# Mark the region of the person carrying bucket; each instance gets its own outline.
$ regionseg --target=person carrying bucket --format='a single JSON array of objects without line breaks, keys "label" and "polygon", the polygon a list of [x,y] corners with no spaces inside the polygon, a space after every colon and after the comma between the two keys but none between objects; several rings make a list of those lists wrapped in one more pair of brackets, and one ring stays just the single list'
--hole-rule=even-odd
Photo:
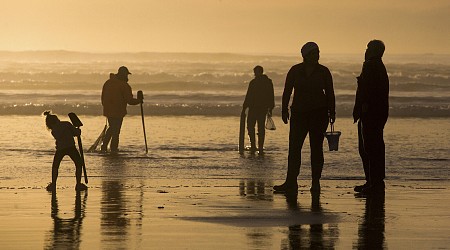
[{"label": "person carrying bucket", "polygon": [[107,152],[107,148],[110,141],[111,141],[110,150],[112,152],[118,152],[119,137],[123,119],[127,113],[127,104],[132,105],[138,105],[144,101],[133,97],[131,86],[128,83],[128,76],[130,73],[127,67],[121,66],[118,70],[117,74],[110,73],[110,79],[105,82],[102,89],[101,99],[103,107],[103,115],[107,117],[109,126],[103,138],[101,149],[102,152]]},{"label": "person carrying bucket", "polygon": [[[284,183],[273,187],[276,192],[298,192],[297,178],[300,172],[301,160],[301,150],[305,139],[308,133],[309,137],[311,152],[311,164],[312,180],[311,191],[316,192],[320,191],[320,181],[322,169],[324,163],[323,148],[324,132],[326,131],[329,122],[333,124],[335,121],[335,99],[332,76],[328,68],[318,63],[319,57],[319,48],[317,44],[313,42],[308,42],[302,47],[301,52],[303,59],[302,63],[292,66],[287,75],[282,100],[282,119],[285,124],[290,120],[288,167],[286,179]],[[294,91],[293,99],[289,115],[289,109],[288,107],[292,91]]]},{"label": "person carrying bucket", "polygon": [[248,108],[247,128],[251,146],[250,151],[255,154],[256,150],[256,145],[255,126],[257,123],[258,131],[258,150],[260,155],[264,154],[263,150],[265,138],[265,127],[266,115],[270,116],[272,115],[272,111],[275,105],[274,100],[274,90],[272,80],[267,75],[263,74],[263,67],[258,65],[253,69],[255,78],[250,81],[243,105],[242,114],[245,114],[245,110]]}]

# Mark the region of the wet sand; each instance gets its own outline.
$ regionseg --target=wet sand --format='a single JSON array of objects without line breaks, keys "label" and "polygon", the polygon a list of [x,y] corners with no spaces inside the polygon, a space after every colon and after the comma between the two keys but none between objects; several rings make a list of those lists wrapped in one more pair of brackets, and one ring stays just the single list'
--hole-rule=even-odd
[{"label": "wet sand", "polygon": [[361,181],[322,180],[322,194],[313,196],[308,190],[307,181],[301,181],[298,196],[288,196],[273,193],[270,186],[281,181],[249,179],[214,179],[192,180],[143,179],[127,180],[126,185],[121,179],[91,176],[88,192],[74,192],[73,177],[62,176],[58,188],[55,195],[50,194],[41,186],[18,186],[8,185],[8,180],[2,180],[0,192],[2,199],[0,206],[0,243],[3,249],[79,248],[84,249],[296,249],[313,247],[342,249],[359,248],[381,249],[445,249],[450,245],[450,222],[450,189],[447,181],[388,181],[385,195],[362,197],[355,196],[352,187]]}]

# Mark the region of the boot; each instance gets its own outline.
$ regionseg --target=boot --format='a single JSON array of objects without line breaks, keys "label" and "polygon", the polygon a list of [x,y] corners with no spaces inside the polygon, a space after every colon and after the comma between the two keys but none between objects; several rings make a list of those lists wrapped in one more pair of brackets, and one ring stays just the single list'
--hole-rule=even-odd
[{"label": "boot", "polygon": [[258,145],[259,155],[263,155],[264,153],[264,145],[265,135],[258,134]]}]

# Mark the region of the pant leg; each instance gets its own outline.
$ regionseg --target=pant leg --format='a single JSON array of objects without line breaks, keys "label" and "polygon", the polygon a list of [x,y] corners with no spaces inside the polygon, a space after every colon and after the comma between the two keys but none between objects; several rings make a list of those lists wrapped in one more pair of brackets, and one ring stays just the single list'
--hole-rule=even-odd
[{"label": "pant leg", "polygon": [[364,144],[363,127],[361,120],[359,120],[357,125],[358,127],[358,146],[359,154],[363,164],[363,166],[366,182],[370,182],[370,178],[369,169],[370,169],[369,156],[366,151],[365,148]]},{"label": "pant leg", "polygon": [[288,168],[286,180],[287,183],[297,183],[297,178],[300,172],[301,160],[301,150],[308,131],[306,119],[307,119],[306,115],[302,115],[298,113],[292,112],[291,113],[289,138]]},{"label": "pant leg", "polygon": [[248,134],[251,144],[252,149],[256,148],[255,126],[257,121],[257,110],[256,110],[253,108],[249,108],[247,120],[247,130]]},{"label": "pant leg", "polygon": [[326,109],[320,109],[311,113],[308,126],[309,126],[309,133],[311,156],[311,164],[312,180],[320,180],[324,162],[323,144],[324,138],[324,134],[326,131],[328,124],[328,113]]},{"label": "pant leg", "polygon": [[56,150],[53,160],[52,167],[52,182],[55,186],[58,176],[58,172],[60,164],[62,160],[65,155],[65,152],[62,150]]},{"label": "pant leg", "polygon": [[257,121],[258,133],[258,147],[260,151],[262,151],[264,146],[265,136],[265,126],[267,111],[267,109],[262,109],[258,111]]},{"label": "pant leg", "polygon": [[119,138],[121,127],[123,122],[123,118],[108,118],[108,121],[110,125],[111,131],[111,141],[110,150],[113,151],[117,151],[118,149],[119,142]]},{"label": "pant leg", "polygon": [[75,171],[76,176],[76,180],[77,184],[82,182],[81,181],[82,165],[83,165],[82,160],[80,154],[76,148],[74,147],[67,149],[67,155],[69,155],[69,156],[75,164],[76,168],[76,173]]},{"label": "pant leg", "polygon": [[370,183],[375,183],[383,181],[385,177],[385,146],[383,136],[384,124],[380,123],[376,121],[364,121],[363,119],[362,123],[364,144],[364,149],[368,156],[369,166],[369,177]]}]

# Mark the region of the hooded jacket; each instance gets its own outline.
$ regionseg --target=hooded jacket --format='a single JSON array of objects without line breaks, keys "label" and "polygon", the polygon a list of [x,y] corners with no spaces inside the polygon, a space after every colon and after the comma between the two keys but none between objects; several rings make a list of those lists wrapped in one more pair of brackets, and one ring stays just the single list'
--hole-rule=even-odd
[{"label": "hooded jacket", "polygon": [[274,90],[272,80],[266,75],[261,75],[256,77],[251,81],[250,81],[246,96],[243,105],[243,107],[267,109],[273,109],[275,105],[274,100]]},{"label": "hooded jacket", "polygon": [[102,94],[101,99],[103,107],[103,115],[107,117],[119,118],[123,118],[127,113],[127,104],[133,105],[140,104],[139,100],[133,98],[132,90],[130,85],[126,82],[118,78],[117,75],[110,73],[110,79],[105,82],[102,89]]}]

